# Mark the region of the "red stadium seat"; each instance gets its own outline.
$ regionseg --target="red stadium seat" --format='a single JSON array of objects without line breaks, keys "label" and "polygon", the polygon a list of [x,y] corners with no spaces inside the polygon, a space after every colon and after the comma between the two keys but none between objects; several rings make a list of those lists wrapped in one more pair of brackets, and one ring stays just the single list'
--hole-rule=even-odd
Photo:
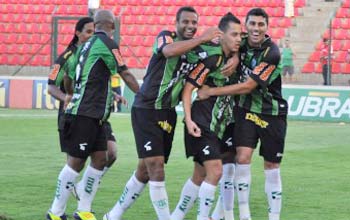
[{"label": "red stadium seat", "polygon": [[333,74],[337,74],[341,73],[342,70],[341,65],[340,63],[333,63],[332,66],[332,72]]},{"label": "red stadium seat", "polygon": [[308,62],[303,66],[302,71],[302,73],[314,73],[315,71],[314,63],[312,62]]},{"label": "red stadium seat", "polygon": [[339,18],[334,18],[332,21],[332,28],[337,29],[341,27],[341,20],[343,19]]},{"label": "red stadium seat", "polygon": [[346,29],[350,29],[350,18],[341,18],[341,28]]},{"label": "red stadium seat", "polygon": [[342,7],[345,8],[350,8],[350,1],[348,0],[344,0],[346,1],[342,1]]},{"label": "red stadium seat", "polygon": [[350,63],[346,63],[342,65],[342,70],[340,71],[344,74],[350,74]]},{"label": "red stadium seat", "polygon": [[347,51],[340,51],[336,53],[335,56],[335,62],[341,63],[345,63],[347,55]]},{"label": "red stadium seat", "polygon": [[334,40],[332,41],[333,49],[334,50],[336,51],[341,50],[343,41],[341,40]]},{"label": "red stadium seat", "polygon": [[315,63],[315,73],[322,73],[322,66],[324,66],[320,63]]},{"label": "red stadium seat", "polygon": [[320,61],[321,53],[320,51],[314,51],[310,56],[308,60],[308,61],[312,62],[316,62]]},{"label": "red stadium seat", "polygon": [[344,41],[344,43],[342,49],[343,50],[345,51],[350,50],[350,40],[348,40]]},{"label": "red stadium seat", "polygon": [[350,9],[348,8],[339,8],[337,12],[336,13],[336,17],[339,18],[343,18],[350,17]]}]

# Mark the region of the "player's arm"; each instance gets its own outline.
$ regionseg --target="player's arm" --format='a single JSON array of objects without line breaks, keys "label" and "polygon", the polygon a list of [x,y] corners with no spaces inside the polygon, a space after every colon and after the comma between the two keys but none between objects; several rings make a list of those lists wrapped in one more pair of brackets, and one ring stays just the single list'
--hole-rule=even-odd
[{"label": "player's arm", "polygon": [[61,91],[57,86],[52,84],[48,84],[48,93],[56,99],[60,101],[64,101],[65,100],[65,96],[66,94]]},{"label": "player's arm", "polygon": [[127,66],[126,66],[124,61],[121,55],[119,48],[117,44],[113,44],[111,50],[114,58],[112,62],[107,61],[109,60],[104,60],[113,75],[118,73],[125,82],[128,87],[135,93],[139,91],[139,85],[134,75],[129,71]]},{"label": "player's arm", "polygon": [[187,81],[183,90],[182,96],[182,100],[184,112],[184,120],[189,134],[195,137],[200,137],[201,135],[201,131],[197,124],[193,121],[192,120],[191,109],[192,97],[192,93],[195,88],[196,87],[192,84],[188,82]]},{"label": "player's arm", "polygon": [[[216,27],[212,27],[203,32],[203,34],[198,37],[192,39],[180,41],[173,42],[169,42],[169,38],[164,37],[164,43],[168,43],[167,44],[162,46],[158,44],[158,48],[162,48],[162,50],[161,50],[163,54],[166,58],[170,57],[179,56],[189,51],[195,47],[203,43],[208,42],[222,35],[222,32]],[[160,37],[163,37],[161,34],[159,37],[158,35],[158,42],[161,42],[162,39],[159,40]]]},{"label": "player's arm", "polygon": [[[213,88],[205,87],[198,91],[198,95],[199,99],[205,99],[211,96],[234,95],[239,95],[251,93],[257,86],[261,86],[262,88],[266,88],[270,82],[270,78],[274,75],[274,72],[278,65],[280,61],[280,53],[278,48],[274,47],[269,50],[262,59],[260,63],[252,70],[249,71],[247,80],[242,83],[230,85],[218,88]],[[277,75],[273,76],[277,78]]]},{"label": "player's arm", "polygon": [[135,76],[127,69],[125,70],[121,72],[120,71],[120,75],[128,87],[135,93],[137,93],[139,90],[139,85]]},{"label": "player's arm", "polygon": [[258,83],[254,80],[252,78],[248,77],[248,78],[245,82],[237,84],[228,85],[228,86],[219,87],[215,87],[213,88],[208,86],[204,86],[197,92],[198,98],[202,100],[205,99],[210,98],[208,97],[212,96],[235,95],[248,94],[252,92],[258,85]]}]

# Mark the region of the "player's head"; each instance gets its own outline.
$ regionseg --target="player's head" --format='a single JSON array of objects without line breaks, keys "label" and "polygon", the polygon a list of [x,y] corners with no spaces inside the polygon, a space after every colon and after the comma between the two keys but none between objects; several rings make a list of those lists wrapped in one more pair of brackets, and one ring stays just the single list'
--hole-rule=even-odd
[{"label": "player's head", "polygon": [[265,35],[268,29],[268,16],[266,12],[261,8],[252,8],[247,14],[245,23],[246,29],[248,33],[248,41],[249,45],[255,47],[259,47],[261,44],[265,39]]},{"label": "player's head", "polygon": [[113,33],[115,29],[115,17],[113,13],[109,10],[101,9],[96,12],[94,16],[95,27],[96,31],[101,30],[107,33],[109,37],[112,37]]},{"label": "player's head", "polygon": [[75,26],[75,34],[73,38],[69,44],[69,46],[76,45],[76,44],[79,45],[85,42],[93,35],[94,31],[94,22],[92,18],[88,17],[84,17],[80,19],[79,19]]},{"label": "player's head", "polygon": [[219,28],[223,33],[222,38],[221,36],[220,42],[225,53],[236,52],[238,51],[240,46],[241,40],[241,32],[242,34],[241,27],[241,21],[230,12],[228,13],[222,17],[219,23]]},{"label": "player's head", "polygon": [[182,7],[177,11],[176,18],[176,31],[179,37],[180,38],[184,40],[193,38],[197,30],[198,22],[198,15],[196,11],[193,7],[187,6],[183,7]]},{"label": "player's head", "polygon": [[323,38],[323,43],[327,45],[330,43],[330,42],[328,38]]}]

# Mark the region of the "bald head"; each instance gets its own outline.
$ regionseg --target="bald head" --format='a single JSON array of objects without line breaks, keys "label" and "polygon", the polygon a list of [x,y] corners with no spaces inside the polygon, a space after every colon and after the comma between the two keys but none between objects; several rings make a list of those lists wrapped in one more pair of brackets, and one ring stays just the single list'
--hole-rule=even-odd
[{"label": "bald head", "polygon": [[100,9],[102,10],[98,10],[95,14],[94,19],[96,30],[102,30],[108,32],[110,32],[114,30],[115,21],[115,17],[111,10]]}]

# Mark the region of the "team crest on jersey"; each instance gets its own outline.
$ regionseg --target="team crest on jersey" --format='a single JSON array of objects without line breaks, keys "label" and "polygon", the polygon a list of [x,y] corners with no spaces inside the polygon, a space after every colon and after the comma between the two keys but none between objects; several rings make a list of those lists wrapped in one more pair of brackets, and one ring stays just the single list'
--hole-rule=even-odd
[{"label": "team crest on jersey", "polygon": [[198,53],[198,55],[202,60],[208,57],[208,53],[205,51]]},{"label": "team crest on jersey", "polygon": [[55,64],[53,67],[53,69],[50,75],[49,74],[49,79],[52,80],[56,80],[57,74],[58,74],[60,70],[60,66],[59,64]]},{"label": "team crest on jersey", "polygon": [[121,55],[119,49],[112,49],[112,51],[119,65],[121,66],[125,65]]}]

